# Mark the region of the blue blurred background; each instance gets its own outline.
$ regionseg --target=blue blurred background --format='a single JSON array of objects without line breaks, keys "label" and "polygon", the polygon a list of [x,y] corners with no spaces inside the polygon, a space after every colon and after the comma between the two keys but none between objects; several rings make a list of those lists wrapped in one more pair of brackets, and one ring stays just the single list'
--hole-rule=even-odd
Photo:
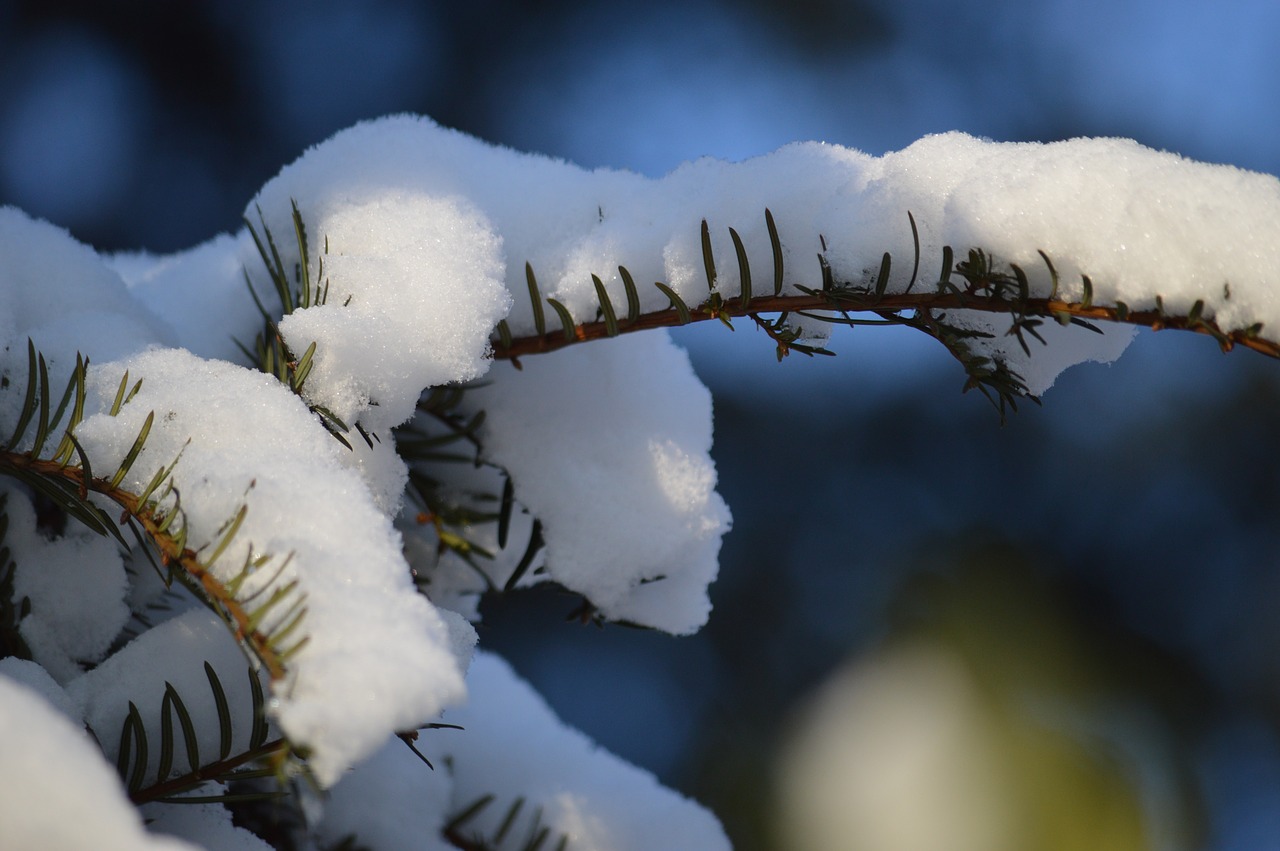
[{"label": "blue blurred background", "polygon": [[[678,335],[716,396],[717,462],[737,526],[726,542],[711,625],[695,638],[675,639],[613,627],[598,631],[559,622],[573,604],[548,592],[489,602],[481,640],[502,650],[571,724],[716,810],[739,849],[799,848],[776,825],[779,762],[809,695],[839,667],[913,639],[948,647],[991,694],[1053,693],[1076,707],[1103,699],[1137,709],[1158,744],[1160,783],[1175,790],[1176,839],[1149,828],[1134,846],[1244,850],[1280,847],[1280,452],[1280,365],[1243,351],[1223,358],[1210,339],[1144,332],[1117,365],[1077,367],[1003,428],[981,397],[960,395],[960,371],[941,349],[891,328],[837,334],[837,359],[774,361],[763,336],[704,328]],[[0,201],[56,222],[102,250],[176,251],[238,226],[247,198],[305,147],[360,119],[411,110],[500,144],[657,176],[699,155],[741,160],[797,139],[821,139],[882,154],[930,133],[958,129],[1000,140],[1054,140],[1080,135],[1120,135],[1199,159],[1280,174],[1280,5],[1270,0],[780,0],[549,2],[69,2],[0,0]],[[1078,757],[1141,792],[1152,780],[1077,736]],[[1102,805],[1086,789],[1063,796],[1080,821],[1100,818]],[[1060,668],[1035,653],[1050,637],[1076,661]],[[1044,832],[1037,848],[1075,848],[1063,833]]]}]

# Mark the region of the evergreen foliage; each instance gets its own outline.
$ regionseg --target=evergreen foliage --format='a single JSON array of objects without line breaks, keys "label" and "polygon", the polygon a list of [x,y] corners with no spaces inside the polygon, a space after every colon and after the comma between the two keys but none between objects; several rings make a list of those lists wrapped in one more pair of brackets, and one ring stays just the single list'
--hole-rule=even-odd
[{"label": "evergreen foliage", "polygon": [[[0,392],[21,399],[16,426],[0,446],[0,472],[48,506],[48,511],[115,540],[121,550],[146,556],[161,578],[216,613],[246,654],[252,699],[247,708],[230,704],[220,673],[204,662],[208,694],[181,693],[168,682],[159,701],[139,694],[120,729],[91,730],[114,760],[129,799],[139,805],[221,802],[250,824],[278,821],[282,798],[297,807],[306,794],[308,748],[271,728],[266,705],[289,678],[293,661],[308,644],[308,598],[297,581],[277,582],[293,554],[250,551],[228,581],[212,570],[237,539],[249,508],[242,502],[210,540],[191,541],[182,495],[172,481],[182,453],[158,467],[139,491],[123,485],[142,455],[158,412],[150,411],[123,460],[114,466],[88,453],[76,436],[85,414],[89,361],[78,357],[64,385],[56,384],[44,356],[29,340],[26,375],[5,376]],[[973,340],[992,336],[955,318],[961,310],[1006,314],[1010,333],[1026,354],[1047,343],[1039,330],[1047,321],[1095,330],[1099,321],[1187,330],[1211,336],[1225,352],[1238,345],[1280,358],[1280,343],[1258,326],[1220,328],[1199,300],[1182,316],[1167,311],[1158,296],[1153,311],[1095,302],[1090,277],[1080,280],[1083,299],[1064,300],[1052,257],[1039,252],[1053,287],[1047,297],[1035,296],[1022,267],[1001,261],[981,246],[943,249],[941,258],[923,258],[915,218],[907,213],[915,249],[907,264],[884,251],[880,265],[848,280],[819,252],[820,287],[791,286],[775,215],[762,211],[771,249],[772,295],[759,295],[740,232],[727,228],[740,289],[723,291],[710,227],[703,219],[699,234],[707,292],[704,302],[691,304],[665,282],[651,282],[670,306],[644,313],[639,283],[625,266],[617,269],[623,292],[611,294],[600,275],[591,276],[598,308],[592,321],[577,321],[563,301],[544,295],[532,263],[524,263],[534,334],[520,336],[501,320],[492,339],[493,357],[515,363],[571,345],[664,327],[716,319],[731,331],[737,319],[748,319],[769,338],[780,361],[792,353],[831,356],[825,343],[813,342],[810,326],[904,325],[936,339],[964,369],[964,390],[977,389],[1003,418],[1031,396],[1021,376],[1001,360],[975,351]],[[263,321],[256,340],[239,346],[247,361],[304,399],[315,420],[348,452],[357,440],[370,449],[389,440],[409,468],[407,493],[416,523],[434,529],[439,550],[459,557],[482,581],[487,594],[500,594],[544,579],[542,519],[531,515],[510,472],[488,458],[483,443],[484,412],[464,405],[476,383],[427,388],[412,420],[383,436],[347,422],[305,394],[317,353],[315,341],[299,354],[286,343],[277,326],[283,316],[329,304],[323,257],[310,245],[304,211],[295,203],[290,212],[298,263],[290,270],[261,211],[257,224],[245,220],[271,285],[265,298],[247,271],[244,280]],[[555,833],[521,797],[504,804],[490,793],[459,809],[444,826],[441,838],[458,848],[562,851],[574,847],[569,837]],[[32,604],[14,591],[15,556],[4,544],[7,527],[4,498],[0,496],[0,655],[31,658],[19,629]],[[213,753],[201,748],[190,709],[196,701],[212,702],[217,712],[218,746]],[[119,380],[110,416],[132,403],[142,384],[125,373]],[[584,598],[569,616],[598,624],[606,620],[592,600]],[[476,817],[485,810],[503,811],[495,829],[473,829]],[[406,730],[398,735],[417,756],[418,730]],[[359,836],[350,836],[332,848],[359,848]],[[233,746],[242,728],[250,730],[242,748]],[[430,577],[417,576],[418,587],[429,592]],[[314,277],[306,259],[320,258]],[[905,286],[895,282],[910,267]]]}]

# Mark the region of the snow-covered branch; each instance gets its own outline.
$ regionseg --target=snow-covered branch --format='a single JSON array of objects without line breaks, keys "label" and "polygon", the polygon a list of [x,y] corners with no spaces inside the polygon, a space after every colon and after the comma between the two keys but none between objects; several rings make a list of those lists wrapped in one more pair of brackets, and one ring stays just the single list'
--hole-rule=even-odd
[{"label": "snow-covered branch", "polygon": [[[526,335],[506,342],[497,336],[494,341],[494,358],[515,360],[528,355],[545,353],[578,343],[634,332],[728,318],[758,318],[773,314],[801,314],[819,311],[840,311],[841,317],[820,316],[816,319],[846,325],[844,314],[897,314],[902,312],[968,310],[1051,320],[1070,325],[1070,319],[1127,324],[1154,330],[1175,329],[1205,334],[1215,339],[1225,352],[1239,346],[1272,357],[1280,357],[1280,343],[1264,336],[1258,324],[1243,329],[1225,330],[1203,315],[1203,304],[1184,315],[1171,314],[1160,305],[1146,310],[1130,310],[1123,304],[1111,306],[1046,298],[1011,299],[1003,295],[962,292],[913,292],[875,296],[869,291],[843,288],[839,290],[752,298],[745,307],[740,297],[726,298],[714,309],[706,302],[681,310],[676,307],[611,323],[603,318],[540,334]],[[775,338],[783,356],[793,349],[788,340]],[[865,324],[885,324],[871,320]]]},{"label": "snow-covered branch", "polygon": [[[797,144],[743,164],[698,160],[657,181],[494,148],[414,116],[363,123],[306,152],[247,204],[246,228],[174,256],[100,256],[55,227],[0,209],[0,424],[3,503],[0,627],[6,653],[31,657],[39,687],[2,683],[0,716],[34,713],[33,729],[49,738],[88,725],[102,749],[68,746],[69,760],[115,763],[125,788],[169,789],[212,765],[223,782],[278,731],[316,788],[296,791],[300,827],[334,846],[350,837],[385,848],[458,842],[499,845],[511,825],[534,812],[528,830],[582,848],[727,847],[715,818],[563,729],[503,663],[475,650],[479,596],[551,581],[582,595],[592,615],[686,635],[704,624],[730,513],[716,489],[709,394],[663,328],[688,321],[750,319],[780,350],[821,353],[839,324],[907,324],[939,340],[999,407],[1043,393],[1070,364],[1118,357],[1137,326],[1183,328],[1277,355],[1280,180],[1227,167],[1202,165],[1115,139],[1014,146],[944,134],[880,158],[828,144]],[[155,827],[214,845],[234,831],[224,800],[194,805],[187,820],[156,802],[146,805]],[[122,847],[142,830],[117,794],[100,820]],[[183,597],[153,580],[143,552],[153,550],[196,591]],[[30,797],[11,814],[24,837],[58,815]],[[71,523],[60,536],[41,533],[37,511],[48,497]],[[429,771],[395,734],[422,728]],[[106,538],[122,508],[142,540]],[[190,765],[174,757],[180,727]],[[0,744],[25,733],[0,724]]]}]

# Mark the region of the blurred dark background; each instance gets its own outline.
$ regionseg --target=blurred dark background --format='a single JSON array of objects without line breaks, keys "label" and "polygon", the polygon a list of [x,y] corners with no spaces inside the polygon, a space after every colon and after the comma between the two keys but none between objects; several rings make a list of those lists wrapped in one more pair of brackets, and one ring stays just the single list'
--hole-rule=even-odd
[{"label": "blurred dark background", "polygon": [[[981,397],[960,395],[961,372],[941,349],[894,330],[860,329],[835,336],[836,359],[774,361],[763,336],[701,328],[677,335],[717,397],[715,454],[736,527],[725,542],[711,625],[692,639],[560,623],[573,604],[548,591],[487,603],[481,641],[502,651],[572,725],[715,809],[742,851],[810,847],[776,826],[781,757],[803,725],[802,707],[832,673],[913,642],[945,649],[1016,725],[1065,738],[1078,770],[1053,813],[1031,804],[1032,848],[1198,848],[1237,851],[1280,847],[1280,452],[1280,365],[1244,351],[1223,357],[1209,338],[1144,332],[1115,366],[1078,366],[1003,427]],[[1280,5],[1268,0],[779,0],[551,2],[37,2],[0,1],[0,201],[56,222],[102,250],[177,251],[234,228],[255,189],[309,145],[360,119],[409,110],[500,144],[656,176],[695,156],[743,159],[797,139],[820,139],[880,153],[951,128],[1003,140],[1052,140],[1081,135],[1121,135],[1199,159],[1280,173]],[[1084,735],[1053,717],[1098,718],[1097,706],[1122,706],[1142,721]],[[1117,787],[1131,793],[1138,832],[1109,831]],[[1060,712],[1025,711],[1025,695],[1058,701]],[[907,851],[852,835],[842,847]],[[1096,827],[1079,834],[1051,827],[1063,818]],[[1132,759],[1134,728],[1154,747]],[[1045,760],[1014,775],[1042,781]]]}]

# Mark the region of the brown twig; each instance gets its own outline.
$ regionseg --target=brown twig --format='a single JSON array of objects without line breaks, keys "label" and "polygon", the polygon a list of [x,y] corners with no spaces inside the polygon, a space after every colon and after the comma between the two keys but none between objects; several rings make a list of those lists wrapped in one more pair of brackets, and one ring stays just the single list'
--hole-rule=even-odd
[{"label": "brown twig", "polygon": [[185,791],[207,781],[221,777],[255,760],[280,756],[287,750],[288,744],[283,738],[264,743],[256,748],[201,767],[185,774],[142,788],[130,793],[130,801],[139,805]]},{"label": "brown twig", "polygon": [[[1111,322],[1153,328],[1187,330],[1213,336],[1225,353],[1237,345],[1280,359],[1280,343],[1260,337],[1249,330],[1224,331],[1209,319],[1171,315],[1159,310],[1135,310],[1042,298],[1015,300],[1003,297],[960,293],[920,293],[859,297],[843,294],[836,303],[829,293],[755,297],[750,298],[749,309],[744,310],[738,297],[723,299],[712,311],[701,306],[690,310],[690,322],[702,322],[727,316],[736,318],[759,314],[805,311],[839,311],[871,313],[930,310],[968,310],[1053,319],[1075,319]],[[515,360],[522,356],[553,351],[575,343],[610,337],[608,325],[601,320],[577,324],[570,329],[571,339],[560,331],[514,338],[508,347],[495,340],[493,346],[494,358]],[[642,314],[634,322],[618,321],[617,326],[620,333],[683,325],[674,307],[657,312]]]},{"label": "brown twig", "polygon": [[273,681],[283,678],[285,671],[284,660],[273,646],[268,635],[255,627],[250,615],[225,585],[213,576],[201,561],[197,552],[183,545],[178,538],[161,527],[163,522],[153,506],[141,504],[138,496],[100,477],[86,477],[82,468],[4,450],[0,455],[0,475],[4,474],[6,467],[16,472],[24,471],[42,477],[62,480],[82,493],[93,492],[105,496],[125,511],[125,518],[131,518],[140,526],[157,550],[164,565],[181,569],[225,614],[235,626],[236,635],[262,664]]}]

